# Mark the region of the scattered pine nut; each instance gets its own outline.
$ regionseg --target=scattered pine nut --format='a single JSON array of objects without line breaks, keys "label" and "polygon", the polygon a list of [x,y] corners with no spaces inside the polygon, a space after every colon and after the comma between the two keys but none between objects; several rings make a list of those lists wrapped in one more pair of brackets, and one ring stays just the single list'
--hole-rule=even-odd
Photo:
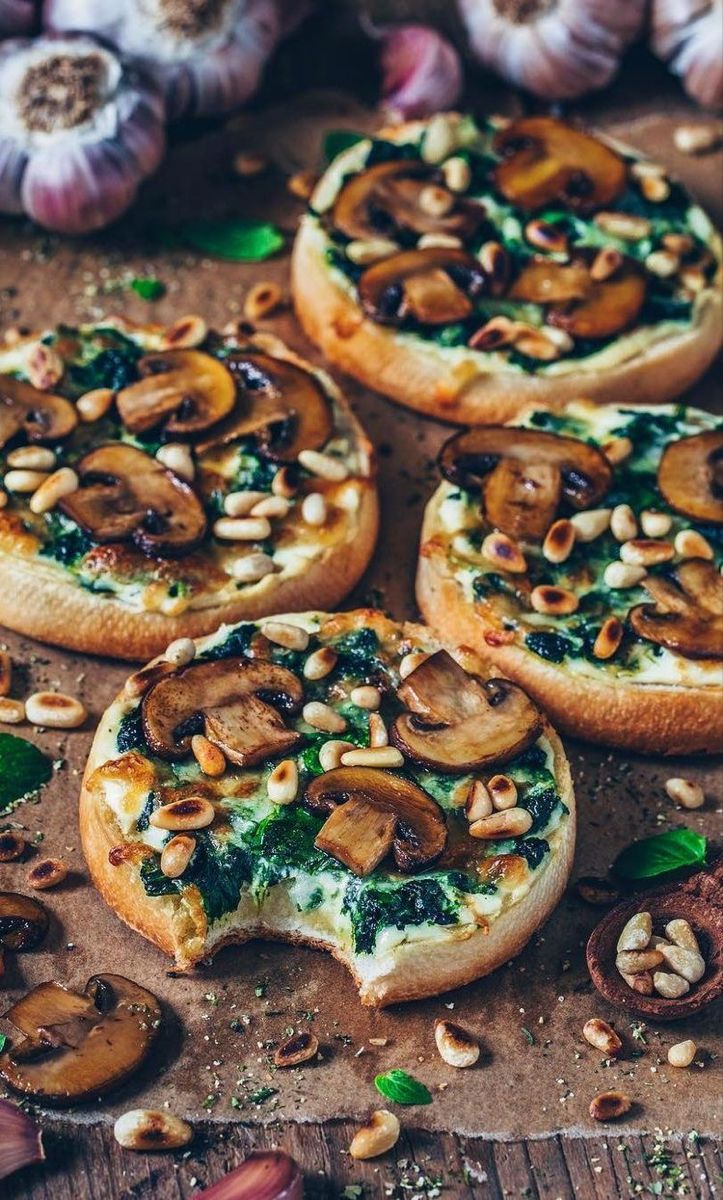
[{"label": "scattered pine nut", "polygon": [[75,471],[68,467],[61,467],[45,478],[38,488],[31,497],[29,503],[30,510],[36,514],[42,514],[53,510],[61,498],[74,492],[79,489],[79,479]]},{"label": "scattered pine nut", "polygon": [[637,521],[631,507],[627,504],[619,504],[613,508],[610,518],[610,528],[617,541],[624,542],[636,538],[638,531]]},{"label": "scattered pine nut", "polygon": [[6,472],[3,482],[6,489],[10,492],[14,492],[18,494],[30,494],[35,492],[48,477],[47,473],[35,470],[21,469],[14,469]]},{"label": "scattered pine nut", "polygon": [[645,567],[614,561],[606,566],[603,576],[606,586],[616,590],[632,588],[641,582],[647,573]]},{"label": "scattered pine nut", "polygon": [[425,652],[415,651],[405,654],[400,661],[399,668],[400,679],[404,680],[425,661],[429,656]]},{"label": "scattered pine nut", "polygon": [[338,660],[338,653],[331,646],[323,646],[310,654],[303,665],[303,674],[306,679],[314,680],[325,678],[334,668]]},{"label": "scattered pine nut", "polygon": [[471,169],[467,160],[461,157],[453,157],[446,160],[442,165],[442,171],[446,186],[455,193],[462,193],[467,191],[471,181]]},{"label": "scattered pine nut", "polygon": [[678,532],[674,538],[674,551],[682,558],[690,558],[694,557],[701,558],[711,561],[714,557],[713,548],[705,537],[693,529],[686,529]]},{"label": "scattered pine nut", "polygon": [[271,536],[271,527],[267,518],[253,518],[249,517],[239,518],[222,517],[215,521],[213,527],[214,536],[221,540],[238,541],[263,541]]},{"label": "scattered pine nut", "polygon": [[621,266],[623,261],[623,256],[618,250],[611,246],[606,246],[598,251],[590,267],[590,277],[595,281],[603,282],[611,278]]},{"label": "scattered pine nut", "polygon": [[670,1047],[667,1054],[668,1063],[672,1066],[678,1068],[686,1068],[691,1065],[697,1052],[697,1047],[695,1042],[691,1039],[687,1039]]},{"label": "scattered pine nut", "polygon": [[340,760],[342,766],[374,767],[390,769],[402,767],[404,763],[403,754],[396,748],[388,745],[383,747],[355,748],[343,753]]},{"label": "scattered pine nut", "polygon": [[257,504],[268,497],[268,493],[257,491],[246,490],[244,491],[230,492],[224,497],[223,506],[226,515],[233,518],[248,516]]},{"label": "scattered pine nut", "polygon": [[589,1108],[590,1117],[598,1121],[606,1121],[618,1119],[631,1109],[631,1100],[624,1092],[611,1090],[597,1095],[591,1102]]},{"label": "scattered pine nut", "polygon": [[61,379],[64,372],[64,365],[63,361],[53,348],[42,343],[36,343],[30,349],[25,360],[25,369],[28,379],[32,386],[44,391],[50,391]]},{"label": "scattered pine nut", "polygon": [[673,544],[662,540],[637,538],[623,543],[620,548],[620,558],[623,563],[648,567],[672,560],[675,553]]},{"label": "scattered pine nut", "polygon": [[301,451],[298,456],[298,463],[312,474],[327,481],[334,482],[341,482],[347,479],[349,472],[344,462],[337,458],[314,450],[307,449]]},{"label": "scattered pine nut", "polygon": [[616,437],[605,444],[604,449],[605,456],[612,465],[617,465],[627,459],[633,451],[633,442],[627,437]]},{"label": "scattered pine nut", "polygon": [[488,780],[487,787],[494,809],[498,811],[502,811],[515,807],[518,795],[515,783],[509,776],[502,774],[497,774]]},{"label": "scattered pine nut", "polygon": [[188,1123],[170,1112],[144,1109],[135,1109],[122,1114],[114,1123],[114,1136],[119,1145],[125,1149],[141,1151],[166,1150],[179,1148],[188,1144],[193,1139],[193,1130]]},{"label": "scattered pine nut", "polygon": [[577,540],[586,543],[593,541],[610,527],[611,509],[596,509],[574,514],[569,520],[574,528]]},{"label": "scattered pine nut", "polygon": [[398,1140],[400,1133],[400,1125],[396,1116],[387,1110],[377,1110],[371,1114],[368,1124],[360,1128],[355,1135],[349,1148],[349,1152],[352,1158],[362,1160],[373,1158],[383,1154],[394,1146]]},{"label": "scattered pine nut", "polygon": [[622,1041],[613,1028],[605,1020],[598,1018],[590,1018],[583,1027],[583,1036],[588,1043],[604,1053],[606,1057],[614,1057],[622,1050]]},{"label": "scattered pine nut", "polygon": [[616,960],[616,967],[620,973],[633,975],[645,971],[652,970],[661,965],[664,960],[662,951],[655,949],[645,948],[636,950],[624,950],[617,953]]},{"label": "scattered pine nut", "polygon": [[650,912],[642,911],[635,914],[627,921],[620,934],[616,946],[617,952],[640,950],[645,949],[651,940],[652,932],[652,918]]},{"label": "scattered pine nut", "polygon": [[391,256],[399,251],[399,245],[390,239],[382,238],[373,238],[375,239],[357,240],[349,242],[346,247],[346,255],[352,263],[362,266],[370,265]]},{"label": "scattered pine nut", "polygon": [[109,388],[98,388],[85,393],[79,397],[76,403],[76,409],[82,422],[91,423],[101,419],[109,411],[114,399],[114,392]]},{"label": "scattered pine nut", "polygon": [[432,164],[440,163],[451,155],[458,145],[458,139],[457,122],[452,120],[449,114],[437,113],[431,119],[427,125],[421,145],[421,156],[423,161]]},{"label": "scattered pine nut", "polygon": [[60,885],[67,877],[69,868],[63,860],[48,858],[37,863],[27,874],[26,881],[29,886],[37,890],[46,890]]},{"label": "scattered pine nut", "polygon": [[273,1054],[274,1064],[277,1068],[284,1068],[293,1067],[312,1060],[318,1054],[319,1044],[317,1037],[309,1031],[302,1031],[293,1035],[279,1045]]},{"label": "scattered pine nut", "polygon": [[480,780],[474,780],[471,785],[465,803],[465,812],[468,822],[472,823],[491,815],[494,810],[493,802],[486,785]]},{"label": "scattered pine nut", "polygon": [[696,934],[687,920],[683,918],[676,918],[667,923],[665,927],[666,937],[676,945],[700,954],[700,947]]},{"label": "scattered pine nut", "polygon": [[191,738],[191,746],[192,752],[202,772],[209,777],[217,777],[223,774],[226,768],[226,759],[221,749],[213,744],[205,735],[197,734]]},{"label": "scattered pine nut", "polygon": [[195,643],[192,638],[183,637],[175,640],[168,645],[164,656],[167,661],[177,666],[184,666],[191,662],[195,657],[196,649]]},{"label": "scattered pine nut", "polygon": [[497,532],[488,534],[483,540],[481,548],[482,555],[489,561],[500,568],[516,574],[526,573],[527,565],[525,558],[516,542],[505,534]]},{"label": "scattered pine nut", "polygon": [[278,621],[266,621],[261,627],[261,633],[270,641],[287,649],[300,652],[307,649],[309,642],[309,633],[299,625]]},{"label": "scattered pine nut", "polygon": [[265,578],[276,571],[273,559],[268,554],[261,552],[255,552],[234,560],[227,568],[232,576],[240,583],[255,583]]},{"label": "scattered pine nut", "polygon": [[155,458],[176,475],[187,482],[193,482],[195,475],[195,466],[190,448],[187,444],[179,443],[166,443],[157,450]]},{"label": "scattered pine nut", "polygon": [[54,470],[56,463],[56,455],[51,449],[41,446],[28,445],[19,447],[7,453],[6,458],[7,465],[12,468],[35,470],[45,472]]},{"label": "scattered pine nut", "polygon": [[576,537],[575,528],[569,519],[561,518],[553,523],[548,530],[544,540],[542,548],[544,557],[550,562],[557,564],[565,562],[569,557],[574,546]]},{"label": "scattered pine nut", "polygon": [[371,711],[369,716],[368,723],[370,747],[375,748],[383,747],[388,745],[388,733],[382,717],[378,712]]},{"label": "scattered pine nut", "polygon": [[288,515],[290,507],[290,501],[280,496],[271,495],[256,503],[251,511],[251,517],[283,518]]},{"label": "scattered pine nut", "polygon": [[568,249],[568,239],[561,225],[544,221],[536,217],[527,223],[524,230],[526,240],[535,247],[546,252],[566,253]]},{"label": "scattered pine nut", "polygon": [[269,799],[272,803],[280,805],[290,804],[295,800],[298,793],[299,777],[297,762],[291,758],[278,762],[267,779],[267,791]]},{"label": "scattered pine nut", "polygon": [[192,835],[178,834],[170,839],[164,846],[161,853],[160,866],[162,873],[169,878],[178,878],[184,873],[190,862],[196,847],[196,840]]},{"label": "scattered pine nut", "polygon": [[305,496],[301,506],[301,512],[302,520],[307,524],[316,527],[323,526],[326,522],[328,513],[326,501],[323,495],[317,492],[312,492]]},{"label": "scattered pine nut", "polygon": [[705,960],[699,951],[690,949],[677,945],[663,944],[662,941],[659,945],[659,952],[662,956],[665,963],[673,972],[692,984],[698,983],[705,973],[706,966]]},{"label": "scattered pine nut", "polygon": [[355,705],[369,711],[377,711],[381,704],[381,695],[378,688],[368,685],[362,685],[352,689],[350,696],[351,702]]},{"label": "scattered pine nut", "polygon": [[677,127],[674,132],[673,137],[674,143],[677,149],[684,154],[693,155],[708,153],[717,147],[723,136],[723,132],[720,126],[713,124],[685,124]]},{"label": "scattered pine nut", "polygon": [[594,222],[600,229],[614,237],[627,241],[637,241],[649,236],[652,227],[650,221],[645,218],[626,213],[609,211],[601,211],[595,215]]},{"label": "scattered pine nut", "polygon": [[527,809],[520,807],[514,807],[501,811],[495,812],[471,823],[468,830],[471,836],[482,839],[492,839],[521,836],[528,832],[533,822],[532,816]]},{"label": "scattered pine nut", "polygon": [[87,710],[80,701],[63,693],[45,692],[36,692],[27,698],[25,704],[25,712],[28,721],[34,725],[50,728],[75,729],[83,724],[87,717]]},{"label": "scattered pine nut", "polygon": [[284,302],[282,290],[277,284],[271,281],[258,281],[249,291],[244,301],[243,313],[246,318],[253,322],[268,316],[279,310]]},{"label": "scattered pine nut", "polygon": [[549,585],[539,585],[533,589],[530,595],[530,602],[532,607],[536,612],[548,615],[559,615],[570,614],[578,610],[579,604],[579,599],[573,592],[560,587]]},{"label": "scattered pine nut", "polygon": [[596,637],[593,647],[593,653],[595,657],[604,660],[611,658],[617,651],[622,641],[624,628],[620,620],[614,615],[605,620]]},{"label": "scattered pine nut", "polygon": [[292,468],[287,465],[279,468],[276,472],[272,481],[271,486],[272,493],[291,500],[296,494],[298,489],[295,480],[294,472]]},{"label": "scattered pine nut", "polygon": [[27,840],[14,830],[6,830],[0,833],[0,862],[5,862],[16,861],[22,858],[26,852],[28,847]]},{"label": "scattered pine nut", "polygon": [[447,188],[431,184],[423,187],[419,193],[418,204],[422,212],[434,218],[439,218],[447,216],[454,206],[454,198]]},{"label": "scattered pine nut", "polygon": [[287,181],[287,188],[290,193],[305,201],[310,199],[315,189],[317,181],[317,175],[311,171],[307,170],[293,174]]},{"label": "scattered pine nut", "polygon": [[701,786],[688,779],[673,777],[665,781],[665,790],[671,799],[685,809],[697,809],[703,806],[705,799],[705,795]]},{"label": "scattered pine nut", "polygon": [[348,751],[355,749],[354,744],[350,742],[341,740],[329,740],[319,749],[319,761],[323,771],[326,772],[338,768],[341,764],[342,755]]},{"label": "scattered pine nut", "polygon": [[479,1060],[480,1048],[478,1041],[457,1023],[439,1018],[435,1023],[434,1030],[435,1042],[440,1055],[448,1065],[458,1068],[465,1068],[473,1065]]},{"label": "scattered pine nut", "polygon": [[185,348],[194,348],[200,345],[207,338],[208,330],[205,320],[197,315],[187,315],[178,320],[166,329],[160,344],[160,349]]},{"label": "scattered pine nut", "polygon": [[22,701],[11,699],[8,697],[0,697],[0,724],[21,724],[26,718],[25,706]]},{"label": "scattered pine nut", "polygon": [[669,514],[650,510],[646,510],[641,513],[640,520],[642,531],[647,538],[654,538],[665,537],[670,530],[672,523],[672,518]]},{"label": "scattered pine nut", "polygon": [[345,731],[347,727],[347,720],[327,704],[317,701],[311,701],[303,706],[302,715],[305,722],[311,726],[324,732],[335,733],[340,733]]},{"label": "scattered pine nut", "polygon": [[680,267],[680,262],[677,256],[666,250],[656,250],[647,255],[645,261],[645,265],[648,271],[660,278],[666,279],[671,278],[676,275]]},{"label": "scattered pine nut", "polygon": [[690,989],[690,985],[688,981],[676,973],[657,971],[653,975],[653,986],[655,991],[664,998],[677,999],[688,993]]},{"label": "scattered pine nut", "polygon": [[193,831],[209,826],[215,818],[215,810],[213,804],[203,796],[186,796],[155,809],[149,817],[149,823],[152,827],[172,831]]}]

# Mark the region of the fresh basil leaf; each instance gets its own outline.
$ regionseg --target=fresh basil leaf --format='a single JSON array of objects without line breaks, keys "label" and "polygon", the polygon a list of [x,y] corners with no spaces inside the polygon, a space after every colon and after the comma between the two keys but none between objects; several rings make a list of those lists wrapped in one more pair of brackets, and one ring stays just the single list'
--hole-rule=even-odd
[{"label": "fresh basil leaf", "polygon": [[52,765],[49,759],[34,745],[23,738],[0,732],[0,812],[8,811],[15,803],[28,798],[34,794],[50,779],[52,772]]},{"label": "fresh basil leaf", "polygon": [[148,277],[139,277],[132,280],[129,287],[142,299],[148,301],[154,301],[162,297],[166,291],[166,287],[164,283],[157,279]]},{"label": "fresh basil leaf", "polygon": [[181,240],[187,245],[210,256],[225,260],[255,262],[264,260],[284,247],[284,236],[273,224],[247,219],[233,219],[224,221],[195,220],[183,225],[177,230]]},{"label": "fresh basil leaf", "polygon": [[0,1034],[0,1054],[3,1051],[7,1042],[7,1035]]},{"label": "fresh basil leaf", "polygon": [[340,154],[363,139],[364,135],[348,130],[331,130],[326,133],[323,144],[323,152],[325,160],[328,164],[332,161]]},{"label": "fresh basil leaf", "polygon": [[432,1102],[431,1094],[425,1085],[401,1069],[395,1069],[376,1076],[374,1082],[377,1089],[382,1095],[396,1103],[403,1105],[415,1105],[428,1104]]},{"label": "fresh basil leaf", "polygon": [[618,856],[613,865],[613,871],[622,878],[632,880],[645,879],[668,873],[686,867],[705,864],[707,842],[705,837],[686,827],[680,827],[630,844]]}]

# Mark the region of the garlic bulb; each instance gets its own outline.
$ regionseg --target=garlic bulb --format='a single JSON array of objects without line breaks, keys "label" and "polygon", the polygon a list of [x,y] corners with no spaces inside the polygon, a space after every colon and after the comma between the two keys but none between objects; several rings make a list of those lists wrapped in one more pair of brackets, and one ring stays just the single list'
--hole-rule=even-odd
[{"label": "garlic bulb", "polygon": [[4,36],[19,35],[30,33],[38,23],[38,12],[39,4],[34,0],[0,0],[0,37]]},{"label": "garlic bulb", "polygon": [[433,28],[411,24],[382,31],[382,96],[385,108],[391,113],[405,119],[413,119],[454,107],[462,90],[463,80],[459,55],[453,46]]},{"label": "garlic bulb", "polygon": [[0,1181],[25,1166],[44,1161],[45,1155],[40,1132],[30,1117],[14,1104],[6,1100],[0,1099]]},{"label": "garlic bulb", "polygon": [[616,73],[623,50],[641,32],[647,0],[557,0],[459,0],[459,6],[468,31],[473,50],[482,63],[513,83],[547,99],[569,99],[606,85]]},{"label": "garlic bulb", "polygon": [[0,212],[26,213],[45,228],[67,233],[85,233],[116,219],[132,202],[140,182],[156,168],[164,152],[163,102],[156,88],[122,64],[113,52],[87,35],[67,36],[44,35],[32,41],[15,39],[0,43]]},{"label": "garlic bulb", "polygon": [[47,27],[57,31],[86,29],[117,47],[127,59],[140,64],[156,79],[164,93],[169,118],[226,112],[243,103],[257,88],[264,65],[280,39],[292,30],[311,8],[311,0],[45,0],[44,19]]},{"label": "garlic bulb", "polygon": [[682,78],[687,92],[704,107],[714,109],[723,108],[723,0],[653,0],[651,16],[651,39],[654,52],[669,65],[672,70]]}]

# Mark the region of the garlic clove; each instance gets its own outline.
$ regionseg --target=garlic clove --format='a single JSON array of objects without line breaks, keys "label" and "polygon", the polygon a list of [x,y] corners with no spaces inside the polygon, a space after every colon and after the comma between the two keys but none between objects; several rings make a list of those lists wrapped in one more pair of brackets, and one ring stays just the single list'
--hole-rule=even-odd
[{"label": "garlic clove", "polygon": [[25,1112],[9,1101],[0,1099],[0,1179],[3,1179],[25,1166],[45,1160],[45,1155],[42,1144],[42,1134],[35,1124]]},{"label": "garlic clove", "polygon": [[301,1171],[295,1160],[283,1151],[253,1151],[239,1167],[227,1174],[210,1187],[197,1194],[199,1200],[303,1200],[303,1179]]},{"label": "garlic clove", "polygon": [[381,39],[382,98],[385,108],[396,117],[407,119],[418,118],[454,107],[461,93],[463,84],[461,62],[456,49],[434,29],[420,24],[410,24],[382,30]]},{"label": "garlic clove", "polygon": [[682,78],[686,91],[704,108],[715,109],[723,108],[723,27],[720,4],[715,0],[653,0],[651,7],[651,43],[654,53],[669,65],[671,70]]}]

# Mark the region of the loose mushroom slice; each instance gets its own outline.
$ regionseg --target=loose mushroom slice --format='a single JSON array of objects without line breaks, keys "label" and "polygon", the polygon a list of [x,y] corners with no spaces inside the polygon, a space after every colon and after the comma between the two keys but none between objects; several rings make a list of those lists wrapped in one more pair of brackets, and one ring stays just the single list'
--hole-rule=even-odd
[{"label": "loose mushroom slice", "polygon": [[62,498],[59,503],[63,512],[85,530],[94,541],[104,543],[131,539],[145,555],[175,557],[186,554],[202,541],[207,525],[204,510],[192,487],[154,458],[129,445],[114,443],[90,451],[76,464],[81,486],[74,492]]},{"label": "loose mushroom slice", "polygon": [[573,209],[587,211],[610,204],[624,191],[627,167],[620,156],[597,139],[563,122],[547,116],[534,116],[519,119],[497,133],[494,142],[494,149],[503,156],[493,175],[496,186],[509,201],[526,210],[533,210],[558,201]]},{"label": "loose mushroom slice", "polygon": [[423,191],[430,184],[443,187],[444,181],[440,171],[429,165],[407,159],[376,164],[352,177],[341,189],[331,214],[334,227],[351,239],[362,240],[377,238],[381,235],[394,238],[400,231],[416,233],[442,233],[459,237],[464,240],[474,235],[486,215],[482,205],[449,193],[449,210],[438,215],[430,215],[419,202]]},{"label": "loose mushroom slice", "polygon": [[467,674],[445,650],[440,650],[428,658],[407,677],[397,691],[397,698],[411,711],[397,717],[391,727],[391,740],[405,754],[424,766],[461,775],[490,765],[504,763],[521,753],[539,736],[542,720],[540,712],[522,689],[504,679],[483,680]]},{"label": "loose mushroom slice", "polygon": [[547,321],[551,326],[559,328],[578,338],[597,339],[610,337],[630,327],[638,317],[646,297],[646,280],[644,272],[640,265],[630,258],[625,257],[614,275],[603,281],[591,280],[589,290],[585,297],[553,304],[547,311]]},{"label": "loose mushroom slice", "polygon": [[121,390],[116,397],[117,408],[126,429],[133,433],[144,433],[162,424],[166,434],[176,437],[191,435],[206,429],[228,415],[234,407],[236,392],[233,377],[223,362],[204,352],[190,349],[177,349],[144,355],[137,364],[142,378]]},{"label": "loose mushroom slice", "polygon": [[306,788],[304,801],[312,811],[330,814],[315,841],[316,847],[328,853],[358,875],[368,875],[390,850],[399,871],[412,872],[427,867],[443,853],[447,840],[447,831],[443,812],[434,800],[415,784],[390,772],[373,768],[339,767],[315,778]]},{"label": "loose mushroom slice", "polygon": [[364,311],[377,322],[396,325],[412,314],[422,324],[439,325],[465,319],[472,311],[472,300],[486,289],[486,277],[480,262],[463,250],[440,248],[405,251],[367,267],[358,282],[358,290]]},{"label": "loose mushroom slice", "polygon": [[706,523],[723,524],[723,429],[701,433],[672,442],[664,450],[658,469],[658,486],[665,499],[677,512]]},{"label": "loose mushroom slice", "polygon": [[77,412],[73,404],[62,396],[40,390],[25,382],[6,375],[0,375],[0,448],[18,433],[22,433],[32,442],[54,442],[68,436],[75,428],[78,422]]},{"label": "loose mushroom slice", "polygon": [[723,593],[720,576],[712,562],[701,559],[688,559],[676,567],[673,577],[648,575],[641,583],[656,603],[636,606],[629,613],[630,624],[638,636],[689,658],[723,659]]},{"label": "loose mushroom slice", "polygon": [[541,540],[553,519],[561,498],[574,509],[581,510],[592,507],[599,502],[611,485],[613,472],[610,463],[600,450],[580,440],[547,432],[507,426],[489,426],[467,430],[453,436],[443,446],[438,460],[442,474],[454,484],[468,489],[481,485],[485,515],[492,525],[516,539]]},{"label": "loose mushroom slice", "polygon": [[44,983],[15,1004],[4,1016],[26,1035],[24,1039],[0,1056],[0,1076],[11,1088],[27,1097],[53,1104],[67,1104],[98,1097],[119,1085],[144,1062],[156,1038],[161,1024],[160,1004],[153,994],[122,976],[110,974],[92,977],[80,995],[54,982]]},{"label": "loose mushroom slice", "polygon": [[589,295],[593,284],[587,265],[582,259],[578,258],[569,263],[560,263],[550,259],[532,258],[522,268],[519,274],[511,286],[508,293],[510,299],[539,304],[548,304],[557,302],[583,300]]},{"label": "loose mushroom slice", "polygon": [[2,950],[21,951],[32,949],[41,943],[47,934],[49,923],[48,913],[41,903],[31,898],[14,892],[0,892],[0,946]]},{"label": "loose mushroom slice", "polygon": [[303,685],[292,672],[272,662],[237,657],[193,665],[156,683],[145,695],[142,705],[142,719],[146,739],[155,753],[166,759],[181,759],[189,753],[191,738],[194,733],[203,731],[210,740],[221,748],[228,759],[241,766],[255,765],[277,755],[288,752],[302,740],[302,735],[287,728],[276,709],[281,706],[287,713],[297,712],[303,701]]}]

